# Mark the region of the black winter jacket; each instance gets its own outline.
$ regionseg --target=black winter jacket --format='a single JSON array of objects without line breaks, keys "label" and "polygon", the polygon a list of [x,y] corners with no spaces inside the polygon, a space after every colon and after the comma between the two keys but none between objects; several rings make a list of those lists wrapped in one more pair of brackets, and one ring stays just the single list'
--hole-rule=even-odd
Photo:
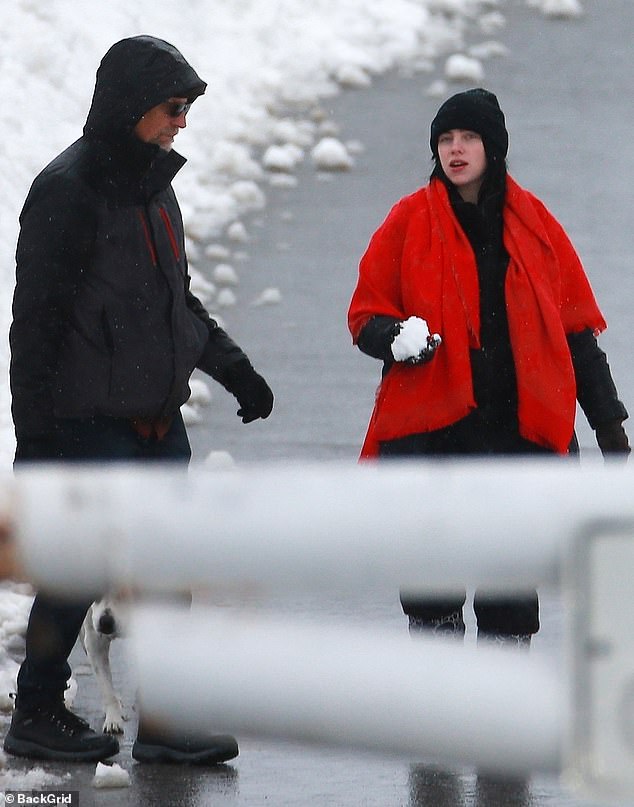
[{"label": "black winter jacket", "polygon": [[225,384],[229,368],[246,357],[190,291],[181,214],[170,182],[186,160],[178,154],[138,140],[132,130],[144,112],[171,97],[197,98],[207,86],[173,46],[151,37],[136,37],[113,45],[100,64],[93,99],[82,137],[51,162],[34,181],[21,214],[12,325],[10,329],[12,410],[18,440],[49,435],[57,418],[78,418],[99,415],[126,418],[160,418],[173,415],[189,396],[189,377],[196,366]]}]

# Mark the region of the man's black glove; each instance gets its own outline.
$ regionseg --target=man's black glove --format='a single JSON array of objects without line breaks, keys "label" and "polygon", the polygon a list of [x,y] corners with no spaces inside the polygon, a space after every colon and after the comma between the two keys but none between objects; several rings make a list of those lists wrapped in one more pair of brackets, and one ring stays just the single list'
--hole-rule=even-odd
[{"label": "man's black glove", "polygon": [[627,435],[621,421],[617,420],[599,425],[595,428],[596,439],[603,456],[617,454],[622,454],[627,456],[631,451]]},{"label": "man's black glove", "polygon": [[242,359],[226,369],[224,387],[235,396],[240,406],[237,415],[242,418],[242,422],[246,424],[260,418],[264,419],[269,416],[273,408],[274,397],[272,392],[264,378],[258,374],[247,359]]}]

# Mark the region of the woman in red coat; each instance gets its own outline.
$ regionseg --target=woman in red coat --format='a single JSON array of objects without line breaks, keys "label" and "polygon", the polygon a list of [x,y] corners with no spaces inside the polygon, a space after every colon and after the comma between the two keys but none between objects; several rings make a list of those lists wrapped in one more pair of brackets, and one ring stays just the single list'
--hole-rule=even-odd
[{"label": "woman in red coat", "polygon": [[[629,416],[617,393],[607,361],[595,338],[606,326],[580,261],[563,228],[536,197],[516,183],[506,170],[508,139],[504,116],[494,94],[480,88],[456,94],[442,105],[432,123],[430,142],[434,166],[429,184],[397,202],[373,237],[362,259],[348,319],[354,342],[362,351],[384,362],[383,375],[361,454],[362,458],[398,458],[479,455],[567,454],[578,451],[574,431],[576,400],[582,406],[603,453],[630,453],[622,422]],[[474,604],[480,636],[527,644],[539,626],[537,593],[500,598],[477,593]],[[464,634],[464,594],[441,601],[401,592],[401,601],[413,629]]]}]

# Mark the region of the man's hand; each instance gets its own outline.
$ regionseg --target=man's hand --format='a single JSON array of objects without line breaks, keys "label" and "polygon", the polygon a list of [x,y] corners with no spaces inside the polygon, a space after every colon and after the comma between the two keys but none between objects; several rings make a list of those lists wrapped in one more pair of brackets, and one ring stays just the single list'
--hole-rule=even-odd
[{"label": "man's hand", "polygon": [[273,408],[274,396],[265,379],[257,373],[248,360],[242,359],[228,369],[225,387],[237,398],[240,407],[236,414],[241,418],[243,423],[249,423],[259,418],[266,419],[270,414]]}]

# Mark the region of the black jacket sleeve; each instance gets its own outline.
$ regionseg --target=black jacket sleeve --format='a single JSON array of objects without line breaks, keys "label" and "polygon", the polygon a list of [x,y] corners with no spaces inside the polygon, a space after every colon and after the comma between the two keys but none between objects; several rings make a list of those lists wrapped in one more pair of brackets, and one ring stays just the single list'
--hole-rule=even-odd
[{"label": "black jacket sleeve", "polygon": [[591,427],[596,430],[598,426],[615,421],[621,422],[629,416],[624,404],[620,400],[610,369],[606,355],[598,344],[590,328],[580,332],[568,335],[568,343],[570,348],[575,375],[577,390],[577,399]]},{"label": "black jacket sleeve", "polygon": [[256,372],[245,353],[239,347],[208,313],[201,302],[187,288],[186,293],[188,306],[206,325],[209,335],[206,345],[197,367],[211,376],[236,397],[240,405],[238,412],[244,423],[249,423],[256,419],[269,417],[273,407],[274,396],[265,379]]},{"label": "black jacket sleeve", "polygon": [[241,360],[246,360],[247,356],[242,350],[209,314],[200,300],[187,287],[186,294],[187,306],[196,316],[204,322],[209,334],[208,339],[202,354],[197,364],[197,368],[206,373],[224,386],[227,386],[227,370]]},{"label": "black jacket sleeve", "polygon": [[53,427],[52,393],[61,344],[70,307],[93,246],[96,227],[96,216],[85,189],[61,175],[53,175],[43,180],[36,180],[27,199],[20,218],[20,228],[16,256],[16,277],[10,333],[10,378],[12,397],[12,413],[18,440],[47,437]]}]

